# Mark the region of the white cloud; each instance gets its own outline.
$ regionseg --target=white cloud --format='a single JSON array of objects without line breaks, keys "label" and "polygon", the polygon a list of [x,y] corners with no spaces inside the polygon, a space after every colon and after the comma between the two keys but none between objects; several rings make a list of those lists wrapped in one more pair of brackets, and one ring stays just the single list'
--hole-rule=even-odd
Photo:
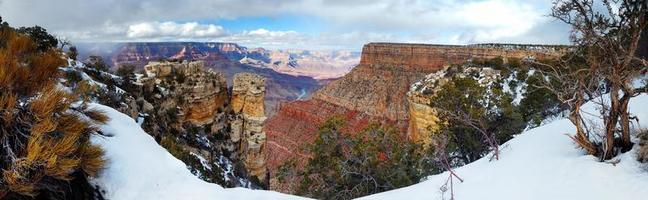
[{"label": "white cloud", "polygon": [[543,21],[543,14],[529,5],[521,4],[517,2],[509,1],[483,1],[479,2],[474,2],[467,4],[452,14],[455,19],[462,19],[457,23],[463,23],[463,26],[474,27],[474,40],[479,41],[490,41],[500,39],[506,37],[514,37],[525,33],[535,26]]},{"label": "white cloud", "polygon": [[196,22],[179,23],[173,22],[144,22],[131,25],[129,25],[126,34],[127,37],[131,39],[153,39],[176,38],[184,38],[195,39],[225,36],[227,33],[223,27],[212,24],[200,24]]}]

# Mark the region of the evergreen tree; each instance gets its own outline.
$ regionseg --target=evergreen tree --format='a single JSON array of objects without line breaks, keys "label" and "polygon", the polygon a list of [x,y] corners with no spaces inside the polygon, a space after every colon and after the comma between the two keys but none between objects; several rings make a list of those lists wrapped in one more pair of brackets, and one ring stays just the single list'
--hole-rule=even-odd
[{"label": "evergreen tree", "polygon": [[43,52],[53,48],[56,48],[58,44],[58,40],[52,35],[47,32],[47,30],[39,26],[35,26],[33,27],[20,27],[17,31],[20,33],[28,35],[34,42],[36,44],[37,50]]},{"label": "evergreen tree", "polygon": [[69,58],[73,60],[77,60],[78,52],[77,48],[75,47],[77,46],[70,46],[68,50],[68,53],[67,54]]},{"label": "evergreen tree", "polygon": [[[315,142],[308,147],[311,156],[303,170],[298,170],[296,161],[288,161],[280,170],[282,176],[294,175],[302,178],[297,193],[303,195],[321,199],[349,199],[394,189],[414,184],[424,175],[431,173],[435,169],[430,165],[423,167],[424,162],[424,154],[421,150],[420,145],[403,138],[393,129],[381,127],[376,124],[369,125],[364,131],[350,135],[341,131],[345,123],[341,117],[334,117],[325,122],[319,129]],[[428,171],[422,171],[424,167]]]},{"label": "evergreen tree", "polygon": [[445,150],[452,155],[449,162],[454,166],[460,166],[474,161],[484,156],[490,151],[494,152],[494,158],[498,157],[498,148],[499,144],[512,138],[512,135],[520,133],[524,127],[524,123],[522,117],[513,105],[511,96],[503,92],[500,86],[493,86],[489,87],[481,86],[475,79],[468,77],[453,77],[449,82],[443,85],[431,100],[431,106],[438,111],[439,119],[442,121],[440,129],[432,134],[447,134],[446,138],[449,140]]}]

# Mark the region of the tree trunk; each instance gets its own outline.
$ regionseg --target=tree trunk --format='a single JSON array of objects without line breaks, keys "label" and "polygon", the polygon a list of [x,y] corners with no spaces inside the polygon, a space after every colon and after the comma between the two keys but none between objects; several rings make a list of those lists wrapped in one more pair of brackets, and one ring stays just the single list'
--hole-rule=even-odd
[{"label": "tree trunk", "polygon": [[620,103],[618,112],[620,117],[619,122],[622,129],[622,151],[627,151],[631,149],[632,145],[632,143],[630,137],[630,115],[628,111],[628,106],[631,95],[627,93],[620,99]]},{"label": "tree trunk", "polygon": [[620,105],[618,96],[619,90],[618,86],[612,84],[610,92],[610,106],[608,112],[608,116],[606,116],[604,120],[605,124],[605,145],[603,159],[611,159],[614,155],[614,143],[616,127],[618,123],[619,115],[619,105]]},{"label": "tree trunk", "polygon": [[570,112],[569,119],[575,126],[576,128],[576,136],[572,137],[571,137],[574,141],[576,143],[581,147],[587,151],[589,155],[594,155],[598,152],[595,145],[591,143],[588,136],[582,126],[582,122],[580,112],[580,108],[582,104],[583,104],[581,100],[576,100],[575,104]]}]

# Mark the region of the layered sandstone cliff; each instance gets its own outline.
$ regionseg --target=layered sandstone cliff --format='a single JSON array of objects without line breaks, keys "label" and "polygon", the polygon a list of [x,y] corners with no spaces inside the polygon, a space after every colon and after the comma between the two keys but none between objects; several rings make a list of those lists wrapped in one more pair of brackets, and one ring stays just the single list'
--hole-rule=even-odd
[{"label": "layered sandstone cliff", "polygon": [[[194,125],[199,126],[213,123],[218,111],[226,106],[228,99],[226,79],[223,74],[204,70],[202,62],[185,62],[181,63],[165,62],[152,62],[145,66],[145,70],[148,77],[144,82],[148,83],[152,87],[156,86],[162,93],[156,96],[161,102],[160,105],[164,105],[163,110],[174,108],[181,108],[179,115],[181,123],[188,122]],[[163,95],[167,97],[163,99]]]},{"label": "layered sandstone cliff", "polygon": [[263,126],[265,122],[266,118],[264,111],[265,81],[264,77],[258,75],[246,73],[241,73],[234,76],[232,91],[231,106],[233,111],[236,116],[231,122],[232,140],[236,142],[240,141],[243,151],[244,163],[251,175],[256,177],[260,180],[266,180],[267,177],[266,158],[263,152],[266,142],[266,135],[263,131]]},{"label": "layered sandstone cliff", "polygon": [[550,49],[542,48],[498,48],[487,45],[455,46],[441,45],[409,44],[371,43],[364,46],[360,65],[347,75],[339,80],[334,82],[318,91],[315,95],[316,98],[347,108],[360,111],[375,116],[386,117],[392,120],[403,120],[408,118],[408,108],[406,103],[405,94],[411,84],[428,74],[439,70],[448,65],[464,63],[472,59],[488,59],[497,57],[508,58],[529,58],[544,59],[555,56],[558,52]]},{"label": "layered sandstone cliff", "polygon": [[[404,137],[407,133],[407,129],[421,129],[431,125],[435,122],[426,118],[434,112],[425,107],[425,100],[419,99],[416,104],[410,105],[406,94],[413,83],[423,78],[428,74],[435,72],[451,64],[460,64],[477,58],[482,59],[501,57],[505,59],[510,58],[531,58],[542,59],[552,57],[558,54],[559,47],[504,45],[481,45],[459,46],[412,44],[371,43],[364,46],[360,64],[349,73],[316,92],[311,100],[294,102],[282,105],[277,115],[269,119],[265,129],[268,136],[268,164],[271,174],[277,171],[280,164],[288,158],[297,157],[308,157],[301,146],[312,141],[316,133],[317,128],[323,121],[332,116],[341,115],[347,119],[347,132],[352,133],[362,129],[369,123],[374,122],[393,125],[400,129]],[[271,188],[289,192],[291,188],[286,188],[279,184],[271,184]],[[419,132],[409,135],[420,141]],[[409,126],[410,118],[414,119]]]},{"label": "layered sandstone cliff", "polygon": [[[190,62],[152,62],[145,66],[146,77],[141,79],[144,90],[144,98],[154,106],[143,125],[147,131],[157,137],[175,138],[178,142],[177,146],[205,160],[192,168],[204,167],[208,170],[226,169],[231,162],[240,163],[244,166],[247,172],[242,175],[257,179],[257,183],[265,185],[267,181],[266,159],[263,153],[266,141],[266,136],[263,130],[265,119],[265,78],[256,74],[242,73],[234,75],[233,84],[230,92],[227,88],[227,81],[223,74],[205,68],[202,61]],[[232,177],[223,179],[235,182],[225,184],[233,186],[244,186]],[[226,176],[240,176],[228,174],[232,169],[228,172],[208,171],[208,173],[222,173]],[[223,157],[229,161],[225,162]]]}]

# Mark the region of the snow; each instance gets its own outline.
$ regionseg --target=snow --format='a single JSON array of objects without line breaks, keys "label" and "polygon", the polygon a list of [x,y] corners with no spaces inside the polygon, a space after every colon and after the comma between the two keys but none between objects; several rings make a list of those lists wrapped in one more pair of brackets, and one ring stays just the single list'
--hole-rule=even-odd
[{"label": "snow", "polygon": [[126,200],[137,199],[141,200],[188,199],[304,199],[300,197],[292,196],[271,191],[253,190],[242,188],[236,188],[226,189],[216,184],[204,182],[193,175],[181,161],[177,159],[156,143],[152,137],[145,133],[133,119],[111,108],[98,104],[90,104],[90,107],[102,110],[111,118],[109,122],[101,127],[102,132],[110,136],[93,136],[92,142],[101,146],[106,151],[107,164],[105,169],[92,182],[100,186],[105,193],[107,199],[116,200]]},{"label": "snow", "polygon": [[[598,162],[596,157],[587,155],[580,149],[576,149],[574,143],[564,134],[573,134],[576,128],[566,119],[560,119],[537,128],[526,131],[503,145],[499,160],[489,162],[488,156],[477,161],[453,170],[465,181],[461,183],[454,178],[454,190],[455,198],[460,200],[485,199],[515,200],[520,199],[578,199],[599,200],[616,199],[633,200],[646,199],[648,195],[648,166],[636,162],[636,148],[613,159],[621,162],[615,165],[609,162]],[[407,187],[365,197],[360,199],[450,199],[450,194],[448,190],[444,195],[439,188],[447,181],[448,172],[428,177],[427,181]],[[631,113],[638,116],[642,121],[640,128],[648,128],[648,124],[645,119],[648,119],[648,95],[644,94],[632,99],[629,108]],[[597,113],[593,103],[588,103],[583,108],[590,113]]]},{"label": "snow", "polygon": [[[81,77],[84,81],[87,81],[87,83],[93,86],[97,86],[103,89],[107,89],[109,87],[103,83],[96,81],[86,73],[84,71],[80,70],[74,70],[77,69],[89,69],[82,62],[73,60],[68,58],[67,63],[68,61],[68,66],[60,68],[61,70],[69,72],[70,71],[77,71],[77,72]],[[114,75],[110,73],[98,71],[100,73],[105,76],[109,76],[113,79],[122,79],[118,76]],[[120,94],[122,94],[127,93],[122,89],[120,88],[115,86],[116,92]]]}]

